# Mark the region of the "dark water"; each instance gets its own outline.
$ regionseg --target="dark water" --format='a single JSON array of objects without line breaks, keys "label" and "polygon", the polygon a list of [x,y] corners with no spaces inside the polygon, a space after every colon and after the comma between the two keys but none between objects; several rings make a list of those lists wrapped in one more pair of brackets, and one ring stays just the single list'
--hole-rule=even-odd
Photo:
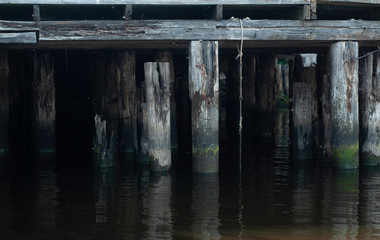
[{"label": "dark water", "polygon": [[[192,239],[380,239],[380,170],[376,168],[368,168],[355,171],[335,171],[327,164],[323,164],[316,161],[298,162],[291,158],[289,136],[289,114],[279,112],[276,118],[275,141],[252,141],[248,138],[244,138],[242,168],[241,172],[230,166],[237,162],[236,152],[230,150],[227,138],[221,138],[225,145],[221,150],[221,173],[216,175],[209,174],[197,175],[179,169],[167,174],[151,174],[146,166],[133,164],[116,169],[95,170],[91,169],[77,169],[74,164],[71,171],[55,167],[55,161],[51,159],[40,159],[32,160],[25,156],[0,160],[0,239]],[[63,159],[58,159],[57,164],[62,163]]]}]

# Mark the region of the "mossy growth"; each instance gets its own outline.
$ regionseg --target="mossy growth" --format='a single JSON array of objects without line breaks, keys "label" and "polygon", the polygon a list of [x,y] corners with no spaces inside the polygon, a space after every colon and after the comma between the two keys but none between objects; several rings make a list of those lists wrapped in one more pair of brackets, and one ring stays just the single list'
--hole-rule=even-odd
[{"label": "mossy growth", "polygon": [[334,165],[336,168],[341,169],[355,169],[359,167],[359,144],[354,144],[350,145],[334,146],[332,148],[332,154]]},{"label": "mossy growth", "polygon": [[209,147],[194,147],[192,148],[192,152],[193,156],[202,156],[211,157],[218,156],[219,154],[219,145],[215,145],[213,144]]}]

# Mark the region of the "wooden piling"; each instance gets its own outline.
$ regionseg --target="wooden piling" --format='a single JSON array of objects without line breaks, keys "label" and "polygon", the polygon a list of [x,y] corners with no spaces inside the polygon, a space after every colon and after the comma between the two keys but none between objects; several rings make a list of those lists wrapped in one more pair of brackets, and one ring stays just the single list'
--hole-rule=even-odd
[{"label": "wooden piling", "polygon": [[56,113],[55,104],[56,98],[54,76],[54,61],[50,54],[43,54],[35,53],[34,58],[34,68],[33,91],[33,101],[34,147],[34,151],[45,154],[55,153],[56,149],[55,128]]},{"label": "wooden piling", "polygon": [[332,159],[331,139],[332,133],[331,111],[330,96],[330,78],[329,59],[330,59],[328,51],[318,54],[317,75],[319,83],[320,81],[321,91],[320,98],[321,116],[322,120],[321,125],[321,135],[320,139],[321,145],[320,150],[320,154],[324,162],[325,161],[331,161]]},{"label": "wooden piling", "polygon": [[379,130],[380,121],[380,61],[378,53],[373,53],[360,60],[360,91],[360,133],[362,157],[362,164],[365,166],[380,166],[380,128]]},{"label": "wooden piling", "polygon": [[293,140],[292,142],[293,150],[293,157],[296,159],[307,159],[311,158],[312,154],[312,113],[311,109],[312,103],[312,91],[310,83],[295,82],[293,86],[293,101],[294,105],[293,118],[293,132],[292,136]]},{"label": "wooden piling", "polygon": [[178,148],[177,139],[177,128],[176,107],[176,96],[175,89],[176,91],[175,84],[175,73],[173,59],[172,53],[168,51],[161,51],[157,53],[156,60],[158,62],[168,62],[169,64],[170,76],[170,113],[171,135],[171,147],[172,149],[176,149]]},{"label": "wooden piling", "polygon": [[156,171],[168,171],[171,167],[171,148],[170,115],[170,72],[169,63],[165,62],[148,62],[144,64],[146,101],[146,105],[144,109],[143,116],[145,125],[143,126],[145,134],[147,137],[146,142],[142,146],[142,152],[148,155],[151,166],[151,170]]},{"label": "wooden piling", "polygon": [[[294,69],[293,78],[294,82],[300,82],[307,83],[310,88],[310,103],[311,114],[310,119],[312,122],[313,126],[310,133],[311,134],[310,145],[313,149],[319,149],[320,145],[319,144],[319,130],[318,124],[319,118],[318,114],[317,83],[316,76],[317,78],[316,69],[316,60],[314,54],[300,54],[295,57],[294,64]],[[295,96],[295,93],[293,93],[293,100]],[[311,156],[306,157],[310,158]]]},{"label": "wooden piling", "polygon": [[[277,100],[281,98],[284,94],[283,76],[282,73],[282,67],[281,65],[276,63],[275,66],[275,97]],[[277,59],[276,60],[277,62]]]},{"label": "wooden piling", "polygon": [[9,152],[9,119],[10,115],[9,108],[10,103],[9,96],[9,67],[8,52],[3,50],[0,53],[0,153]]},{"label": "wooden piling", "polygon": [[261,54],[258,61],[258,66],[257,89],[257,99],[259,115],[258,121],[259,131],[262,136],[267,137],[272,136],[274,119],[274,112],[276,108],[276,101],[274,92],[275,80],[275,56],[272,54]]},{"label": "wooden piling", "polygon": [[332,137],[331,141],[332,145],[332,155],[335,168],[347,169],[358,168],[359,164],[359,125],[358,102],[358,43],[356,42],[347,41],[345,42],[336,42],[330,46],[330,74],[331,80],[330,91],[331,109],[332,131]]},{"label": "wooden piling", "polygon": [[216,173],[219,169],[219,81],[218,46],[218,42],[214,41],[191,41],[190,46],[189,73],[189,89],[192,106],[192,143],[193,165],[193,171],[200,173]]},{"label": "wooden piling", "polygon": [[119,85],[121,76],[119,66],[119,59],[115,53],[110,53],[103,56],[96,57],[95,68],[93,100],[93,111],[95,118],[95,133],[93,141],[94,157],[94,165],[97,167],[110,167],[116,165],[117,155],[119,112]]},{"label": "wooden piling", "polygon": [[288,97],[289,97],[289,65],[287,64],[283,65],[282,64],[282,69],[283,83],[284,95]]},{"label": "wooden piling", "polygon": [[139,98],[137,94],[136,77],[136,57],[135,52],[131,51],[121,51],[118,55],[120,67],[120,77],[118,77],[119,83],[118,81],[119,98],[118,96],[119,104],[118,102],[120,121],[120,145],[119,143],[120,152],[127,153],[135,153],[138,149],[137,124],[137,117],[139,105]]}]

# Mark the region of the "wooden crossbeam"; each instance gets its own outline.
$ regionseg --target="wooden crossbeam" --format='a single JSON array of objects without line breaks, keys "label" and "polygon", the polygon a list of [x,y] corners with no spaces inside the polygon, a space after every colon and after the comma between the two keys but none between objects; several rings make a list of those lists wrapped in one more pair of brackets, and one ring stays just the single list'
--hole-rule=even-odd
[{"label": "wooden crossbeam", "polygon": [[70,4],[75,5],[122,5],[128,4],[145,5],[216,5],[220,4],[229,5],[296,5],[309,4],[311,0],[238,0],[240,1],[232,0],[148,0],[150,1],[144,0],[0,0],[0,4],[36,4],[41,5],[45,4],[60,5]]},{"label": "wooden crossbeam", "polygon": [[319,21],[277,20],[247,20],[242,22],[243,27],[242,29],[239,21],[223,20],[224,21],[202,20],[186,20],[166,21],[144,20],[140,21],[136,20],[130,21],[78,21],[56,22],[40,22],[40,42],[57,41],[124,41],[147,40],[183,41],[198,40],[216,40],[221,41],[236,40],[240,40],[242,31],[244,31],[244,40],[263,41],[343,41],[347,40],[358,41],[380,41],[380,22],[374,21],[362,21],[358,20],[336,21],[323,20]]},{"label": "wooden crossbeam", "polygon": [[35,32],[23,32],[21,33],[0,33],[0,44],[36,44],[37,42],[37,37]]}]

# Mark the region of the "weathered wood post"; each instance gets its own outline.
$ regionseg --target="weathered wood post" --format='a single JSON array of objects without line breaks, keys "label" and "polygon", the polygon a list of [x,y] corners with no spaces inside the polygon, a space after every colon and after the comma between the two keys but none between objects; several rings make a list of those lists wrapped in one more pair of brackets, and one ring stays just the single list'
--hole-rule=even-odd
[{"label": "weathered wood post", "polygon": [[171,161],[171,143],[170,120],[170,74],[169,63],[165,62],[148,62],[144,64],[146,95],[146,105],[143,113],[144,133],[147,138],[145,142],[142,145],[142,152],[148,156],[150,161],[152,171],[166,171],[170,170],[172,162]]},{"label": "weathered wood post", "polygon": [[284,96],[285,94],[288,98],[289,96],[289,65],[287,64],[283,65],[282,66],[282,72],[283,80]]},{"label": "weathered wood post", "polygon": [[54,70],[54,62],[52,57],[48,54],[40,54],[36,53],[34,56],[34,68],[33,91],[33,102],[34,146],[34,150],[39,153],[46,154],[50,154],[55,153],[56,149],[55,128],[56,113],[55,104],[56,97],[55,93]]},{"label": "weathered wood post", "polygon": [[324,161],[331,161],[332,159],[331,139],[332,133],[331,111],[330,96],[330,78],[329,59],[330,59],[328,51],[326,51],[318,55],[317,74],[318,82],[320,82],[321,92],[320,96],[321,100],[321,113],[322,117],[321,128],[321,137],[320,141],[321,145],[320,153]]},{"label": "weathered wood post", "polygon": [[332,127],[332,154],[335,167],[338,168],[347,169],[358,168],[359,164],[359,135],[358,92],[358,43],[356,42],[346,41],[348,42],[336,42],[330,46],[330,75],[331,79],[330,86],[331,113]]},{"label": "weathered wood post", "polygon": [[312,152],[312,110],[311,112],[312,104],[312,92],[310,84],[301,82],[295,82],[293,86],[293,104],[294,109],[293,114],[293,132],[292,136],[293,140],[292,142],[293,150],[293,157],[296,159],[306,159],[311,158]]},{"label": "weathered wood post", "polygon": [[119,101],[120,131],[120,143],[119,147],[121,152],[128,153],[134,153],[138,150],[137,123],[137,114],[139,105],[139,98],[137,94],[136,77],[136,57],[135,52],[129,51],[121,51],[118,56],[120,63],[120,75],[118,84],[119,88]]},{"label": "weathered wood post", "polygon": [[10,103],[9,100],[9,69],[8,52],[1,49],[0,54],[0,153],[9,152],[9,119],[10,115],[9,108]]},{"label": "weathered wood post", "polygon": [[261,54],[258,61],[258,68],[257,87],[258,89],[257,94],[258,112],[260,117],[257,119],[258,123],[259,129],[260,134],[265,137],[271,137],[273,130],[274,116],[274,112],[276,108],[276,101],[274,93],[275,75],[275,56],[272,54]]},{"label": "weathered wood post", "polygon": [[111,53],[104,56],[96,58],[95,71],[95,75],[93,99],[93,110],[95,117],[95,134],[93,139],[94,159],[94,165],[97,167],[111,167],[116,165],[118,134],[119,112],[119,91],[120,75],[119,62],[115,54]]},{"label": "weathered wood post", "polygon": [[200,173],[216,173],[219,169],[219,82],[218,41],[191,41],[190,46],[189,73],[189,89],[192,106],[192,143],[193,165],[193,171]]},{"label": "weathered wood post", "polygon": [[379,130],[380,122],[380,64],[379,53],[371,54],[360,60],[360,89],[360,134],[362,146],[362,164],[365,166],[380,166],[380,128]]},{"label": "weathered wood post", "polygon": [[158,62],[168,62],[169,64],[170,76],[170,113],[171,135],[171,147],[172,149],[176,149],[178,148],[177,139],[177,129],[176,108],[176,96],[175,89],[176,91],[175,84],[175,73],[173,59],[172,53],[168,51],[161,51],[157,53],[156,60]]}]

